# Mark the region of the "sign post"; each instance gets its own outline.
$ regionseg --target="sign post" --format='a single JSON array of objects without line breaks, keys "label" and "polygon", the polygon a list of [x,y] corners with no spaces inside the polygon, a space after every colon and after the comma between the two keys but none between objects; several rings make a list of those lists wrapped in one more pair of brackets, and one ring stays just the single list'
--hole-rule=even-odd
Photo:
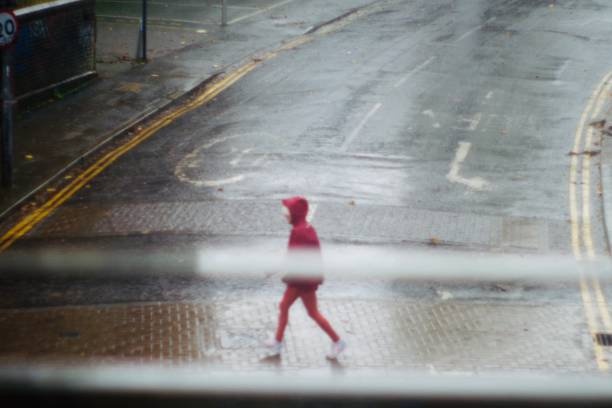
[{"label": "sign post", "polygon": [[2,163],[2,186],[9,189],[13,183],[13,141],[14,111],[15,101],[13,91],[13,51],[12,46],[17,36],[18,30],[18,23],[14,13],[10,10],[0,10],[0,49],[2,49],[2,58],[1,71],[2,79],[1,83],[2,107],[2,134],[0,140],[0,144]]},{"label": "sign post", "polygon": [[147,0],[142,0],[142,14],[140,23],[137,50],[137,59],[143,62],[147,63],[147,17]]},{"label": "sign post", "polygon": [[222,18],[221,24],[223,27],[227,26],[227,7],[226,0],[221,0]]}]

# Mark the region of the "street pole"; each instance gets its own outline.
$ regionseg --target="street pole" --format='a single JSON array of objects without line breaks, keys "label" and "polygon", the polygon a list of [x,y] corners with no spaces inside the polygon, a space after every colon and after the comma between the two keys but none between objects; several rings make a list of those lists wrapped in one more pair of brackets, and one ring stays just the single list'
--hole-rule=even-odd
[{"label": "street pole", "polygon": [[8,188],[12,187],[13,181],[13,133],[14,107],[15,103],[13,95],[13,79],[12,68],[13,56],[12,47],[8,47],[3,51],[1,68],[2,74],[2,98],[3,102],[2,107],[2,141],[1,145],[2,155],[2,183],[3,187]]},{"label": "street pole", "polygon": [[[0,72],[2,76],[1,82],[2,110],[2,120],[0,140],[0,156],[2,161],[1,176],[1,183],[3,187],[8,188],[12,187],[13,183],[13,133],[14,107],[15,103],[13,93],[13,75],[12,71],[13,59],[13,54],[12,47],[9,45],[0,55],[1,60],[0,67]],[[2,8],[12,9],[16,7],[16,0],[2,0],[0,4]],[[8,25],[1,27],[3,32],[7,29]],[[12,26],[15,30],[15,25]]]},{"label": "street pole", "polygon": [[141,45],[142,45],[140,58],[143,62],[147,62],[147,0],[142,0],[142,16],[140,30]]},{"label": "street pole", "polygon": [[143,61],[147,62],[147,0],[143,0]]},{"label": "street pole", "polygon": [[222,16],[222,20],[221,24],[223,27],[227,26],[227,7],[226,0],[221,0]]}]

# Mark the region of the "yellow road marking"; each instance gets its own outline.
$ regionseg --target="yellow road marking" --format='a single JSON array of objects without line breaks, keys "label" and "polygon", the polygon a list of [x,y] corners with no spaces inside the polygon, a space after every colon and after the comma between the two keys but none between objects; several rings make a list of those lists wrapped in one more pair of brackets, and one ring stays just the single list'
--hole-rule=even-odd
[{"label": "yellow road marking", "polygon": [[[590,166],[591,160],[589,154],[584,154],[583,157],[583,220],[583,233],[585,245],[590,259],[594,259],[594,252],[591,227],[590,204]],[[612,326],[610,323],[610,316],[606,300],[598,280],[593,278],[592,284],[595,294],[600,315],[605,328],[608,332],[612,331]],[[612,83],[609,82],[612,80],[610,73],[607,78],[603,82],[605,86],[601,91],[597,99],[597,103],[591,116],[591,120],[596,120],[601,113],[605,102],[607,101]],[[592,149],[592,139],[595,132],[593,126],[589,125],[587,131],[584,150],[588,152]]]},{"label": "yellow road marking", "polygon": [[[320,36],[339,30],[357,18],[375,10],[374,6],[369,6],[350,15],[345,18],[327,26],[319,32],[300,36],[280,47],[275,51],[269,52],[259,59],[255,59],[237,69],[221,80],[213,84],[199,96],[167,116],[156,121],[147,128],[142,130],[127,143],[111,151],[83,172],[41,207],[24,217],[12,228],[0,238],[0,252],[5,250],[49,215],[53,211],[60,206],[105,169],[130,150],[184,114],[197,108],[210,101],[222,92],[263,62],[274,58],[281,52],[293,49],[314,40],[315,35]],[[277,4],[273,7],[281,6],[295,0],[288,0]]]},{"label": "yellow road marking", "polygon": [[571,239],[573,252],[576,259],[581,260],[579,228],[576,187],[578,182],[577,178],[578,158],[583,130],[586,122],[588,113],[592,110],[593,104],[597,96],[600,92],[600,86],[598,86],[590,97],[585,110],[582,114],[575,135],[575,139],[574,146],[572,150],[573,154],[571,160],[569,190],[571,229]]},{"label": "yellow road marking", "polygon": [[598,306],[599,307],[601,316],[605,327],[606,327],[606,331],[611,332],[612,330],[612,322],[609,313],[606,300],[600,285],[599,280],[593,279],[592,284],[594,288]]},{"label": "yellow road marking", "polygon": [[[569,193],[569,200],[571,227],[571,235],[572,249],[575,257],[579,262],[582,258],[581,240],[584,245],[588,259],[593,259],[595,254],[592,237],[590,203],[590,156],[588,152],[592,144],[593,128],[589,126],[584,143],[584,147],[581,151],[582,137],[587,123],[587,119],[596,117],[601,111],[603,104],[607,98],[610,85],[608,83],[612,77],[612,73],[610,71],[597,87],[589,99],[587,106],[581,117],[576,132],[572,158],[570,168]],[[605,325],[608,329],[609,317],[607,303],[597,279],[593,279],[593,284],[598,307],[593,306],[591,291],[585,274],[581,272],[580,277],[580,287],[587,323],[592,336],[594,351],[597,364],[600,371],[606,372],[610,369],[602,348],[596,341],[595,336],[599,329],[597,317],[598,310]],[[582,157],[582,172],[581,176],[582,186],[582,228],[580,228],[577,199],[578,191],[576,187],[578,182],[579,157]]]},{"label": "yellow road marking", "polygon": [[261,61],[257,62],[251,61],[230,74],[225,78],[214,84],[195,99],[169,115],[158,120],[145,129],[138,133],[135,137],[125,144],[111,151],[79,175],[70,183],[41,207],[23,219],[0,239],[0,252],[6,249],[45,218],[53,211],[60,206],[100,173],[130,150],[147,139],[161,129],[172,123],[175,119],[215,98],[218,94],[229,87],[256,67]]},{"label": "yellow road marking", "polygon": [[582,297],[585,308],[585,312],[587,319],[587,323],[591,332],[597,365],[600,371],[605,372],[609,371],[609,365],[604,356],[602,348],[595,340],[594,336],[599,330],[598,324],[593,310],[592,299],[584,274],[581,274],[580,284]]}]

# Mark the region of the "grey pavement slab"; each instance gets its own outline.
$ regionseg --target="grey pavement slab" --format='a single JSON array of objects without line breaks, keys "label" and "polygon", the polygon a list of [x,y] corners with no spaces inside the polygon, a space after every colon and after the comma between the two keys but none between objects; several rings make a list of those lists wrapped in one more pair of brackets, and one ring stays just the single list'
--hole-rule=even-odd
[{"label": "grey pavement slab", "polygon": [[[516,217],[502,217],[489,215],[435,211],[402,207],[361,204],[320,202],[314,202],[317,208],[316,216],[312,221],[322,239],[332,241],[377,244],[395,244],[408,243],[444,245],[499,251],[518,251],[540,253],[562,253],[569,251],[567,239],[558,239],[569,235],[569,227],[566,222]],[[280,201],[231,200],[186,202],[126,203],[122,205],[89,201],[79,203],[67,204],[56,210],[54,217],[45,220],[26,237],[25,241],[72,239],[88,239],[163,234],[197,236],[240,236],[247,240],[256,237],[283,237],[287,235],[287,227],[280,216]]]}]

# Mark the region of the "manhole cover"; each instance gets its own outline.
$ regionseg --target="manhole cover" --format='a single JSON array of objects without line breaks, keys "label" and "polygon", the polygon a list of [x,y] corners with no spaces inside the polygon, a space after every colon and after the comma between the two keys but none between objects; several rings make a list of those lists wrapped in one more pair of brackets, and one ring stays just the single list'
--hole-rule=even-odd
[{"label": "manhole cover", "polygon": [[612,333],[596,333],[596,340],[599,345],[604,346],[612,346]]}]

